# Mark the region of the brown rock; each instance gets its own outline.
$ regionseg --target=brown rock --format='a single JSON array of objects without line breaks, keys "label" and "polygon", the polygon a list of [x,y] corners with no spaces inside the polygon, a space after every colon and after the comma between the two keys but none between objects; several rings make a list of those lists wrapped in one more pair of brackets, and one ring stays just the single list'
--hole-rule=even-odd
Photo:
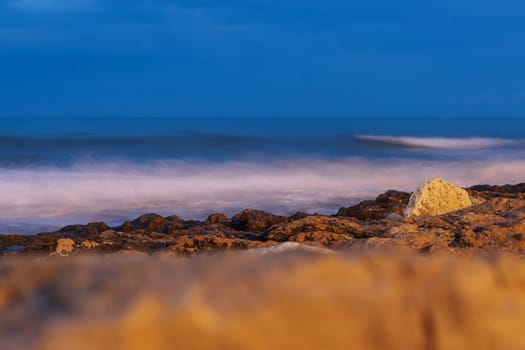
[{"label": "brown rock", "polygon": [[69,225],[62,228],[56,234],[66,237],[75,238],[82,238],[97,237],[101,233],[111,228],[108,225],[102,222],[96,222],[94,223],[90,223],[86,225]]},{"label": "brown rock", "polygon": [[207,220],[209,223],[216,224],[223,224],[229,221],[228,217],[224,214],[220,213],[215,213],[217,214],[212,214],[208,216]]},{"label": "brown rock", "polygon": [[370,200],[364,201],[354,206],[340,208],[336,215],[341,216],[354,217],[361,220],[378,220],[383,218],[392,213],[402,215],[405,207],[408,203],[410,195],[409,193],[391,190],[390,190],[380,195],[374,200]]},{"label": "brown rock", "polygon": [[242,231],[261,232],[269,228],[274,225],[286,222],[289,220],[286,217],[273,214],[258,210],[247,209],[232,217],[228,224],[228,225],[236,230]]},{"label": "brown rock", "polygon": [[297,212],[287,218],[291,221],[302,219],[310,216],[312,215],[304,212]]},{"label": "brown rock", "polygon": [[[130,222],[131,225],[125,227],[131,227],[134,229],[143,229],[147,231],[153,231],[159,229],[164,228],[167,223],[166,219],[159,215],[150,213],[151,214],[145,214]],[[123,229],[126,224],[120,229],[125,232],[127,231]]]},{"label": "brown rock", "polygon": [[31,243],[34,238],[33,236],[19,235],[1,235],[0,233],[0,255],[2,255],[2,252],[7,253],[10,248],[15,247],[25,247],[31,244]]},{"label": "brown rock", "polygon": [[525,183],[522,183],[514,185],[497,185],[493,186],[489,185],[479,185],[473,186],[467,189],[472,196],[478,196],[483,198],[488,199],[499,197],[510,197],[519,198],[523,199],[523,195],[525,195]]},{"label": "brown rock", "polygon": [[478,204],[464,209],[437,216],[425,216],[402,218],[394,212],[400,209],[409,194],[401,192],[389,191],[372,201],[364,202],[352,209],[357,218],[333,217],[322,215],[295,214],[289,218],[259,211],[245,210],[223,224],[224,217],[220,214],[210,220],[202,221],[184,221],[177,216],[163,217],[153,214],[145,215],[123,225],[124,231],[109,230],[106,224],[70,225],[56,232],[25,236],[11,235],[0,235],[0,254],[4,260],[11,254],[23,255],[28,253],[47,255],[51,253],[61,255],[79,252],[92,252],[110,253],[126,250],[140,251],[149,254],[168,250],[176,254],[193,254],[260,247],[285,242],[292,242],[336,248],[409,251],[423,254],[442,253],[458,255],[472,255],[502,253],[525,255],[525,200],[519,195],[488,197]]},{"label": "brown rock", "polygon": [[169,248],[171,252],[184,255],[210,252],[245,249],[254,248],[264,246],[263,242],[260,242],[230,237],[223,234],[215,234],[209,235],[187,236],[182,236],[177,238]]},{"label": "brown rock", "polygon": [[165,218],[157,214],[145,214],[130,222],[125,222],[120,228],[121,231],[126,232],[131,232],[137,230],[142,230],[150,232],[157,231],[162,232],[166,231],[170,231],[182,228],[184,225],[182,220],[177,216],[169,216]]},{"label": "brown rock", "polygon": [[82,241],[80,244],[81,248],[86,249],[94,249],[100,246],[100,244],[94,241],[89,241],[85,240],[87,241]]},{"label": "brown rock", "polygon": [[277,226],[272,228],[265,233],[264,238],[268,240],[280,242],[290,241],[295,242],[313,242],[332,247],[339,247],[350,241],[354,237],[360,235],[362,231],[360,225],[353,221],[342,218],[321,216],[311,216]]}]

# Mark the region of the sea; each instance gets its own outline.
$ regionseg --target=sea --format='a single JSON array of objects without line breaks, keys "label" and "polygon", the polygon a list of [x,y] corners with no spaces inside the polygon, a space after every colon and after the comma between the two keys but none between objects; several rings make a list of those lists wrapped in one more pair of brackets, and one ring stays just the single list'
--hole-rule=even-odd
[{"label": "sea", "polygon": [[56,230],[64,225],[103,221],[113,226],[146,213],[180,216],[185,219],[203,219],[213,213],[222,212],[230,216],[246,208],[266,210],[278,214],[289,215],[299,211],[314,213],[335,214],[339,208],[370,199],[389,189],[412,191],[426,178],[441,177],[458,185],[519,183],[525,181],[525,119],[484,118],[258,118],[0,118],[0,234],[18,233],[26,234]]}]

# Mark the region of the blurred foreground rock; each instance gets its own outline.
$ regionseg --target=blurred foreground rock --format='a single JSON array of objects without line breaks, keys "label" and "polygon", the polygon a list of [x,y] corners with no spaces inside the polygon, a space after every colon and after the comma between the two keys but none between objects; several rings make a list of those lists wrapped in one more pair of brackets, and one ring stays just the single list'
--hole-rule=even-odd
[{"label": "blurred foreground rock", "polygon": [[2,349],[101,349],[306,349],[322,349],[403,350],[407,349],[456,350],[523,349],[525,345],[525,261],[507,256],[487,259],[387,254],[363,255],[309,251],[292,255],[286,248],[283,253],[260,256],[245,254],[229,254],[186,259],[126,255],[95,257],[41,258],[37,261],[30,257],[0,260],[0,340]]}]

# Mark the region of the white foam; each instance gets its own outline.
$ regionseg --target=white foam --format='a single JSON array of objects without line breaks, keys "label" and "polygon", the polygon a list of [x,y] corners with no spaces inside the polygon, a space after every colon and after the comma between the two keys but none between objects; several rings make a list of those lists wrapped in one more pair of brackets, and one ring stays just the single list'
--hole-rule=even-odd
[{"label": "white foam", "polygon": [[437,149],[446,150],[470,150],[494,148],[498,147],[523,145],[522,141],[510,139],[477,137],[456,138],[434,137],[419,137],[401,136],[379,135],[355,135],[355,139],[371,142],[393,145],[404,147]]},{"label": "white foam", "polygon": [[313,159],[263,163],[234,161],[221,163],[172,161],[146,166],[138,166],[134,164],[81,164],[68,168],[0,169],[0,233],[9,225],[19,227],[30,222],[34,225],[61,225],[99,220],[114,224],[146,212],[157,212],[161,214],[177,214],[187,218],[203,218],[214,212],[225,212],[230,215],[244,208],[259,208],[283,214],[290,214],[298,210],[317,212],[334,213],[338,207],[350,205],[361,199],[371,198],[388,189],[411,191],[424,179],[437,176],[462,186],[486,183],[497,184],[522,182],[525,171],[525,162],[519,159],[511,159],[436,161],[406,159],[372,160],[359,158],[350,158],[330,161]]}]

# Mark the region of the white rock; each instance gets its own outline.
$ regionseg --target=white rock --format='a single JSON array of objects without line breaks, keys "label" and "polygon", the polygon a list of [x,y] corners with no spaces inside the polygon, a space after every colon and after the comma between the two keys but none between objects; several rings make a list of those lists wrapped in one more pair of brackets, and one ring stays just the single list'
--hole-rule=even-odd
[{"label": "white rock", "polygon": [[451,184],[439,178],[434,178],[424,182],[411,196],[408,204],[404,211],[405,217],[420,216],[432,216],[439,215],[466,208],[473,204],[467,191],[461,188]]}]

